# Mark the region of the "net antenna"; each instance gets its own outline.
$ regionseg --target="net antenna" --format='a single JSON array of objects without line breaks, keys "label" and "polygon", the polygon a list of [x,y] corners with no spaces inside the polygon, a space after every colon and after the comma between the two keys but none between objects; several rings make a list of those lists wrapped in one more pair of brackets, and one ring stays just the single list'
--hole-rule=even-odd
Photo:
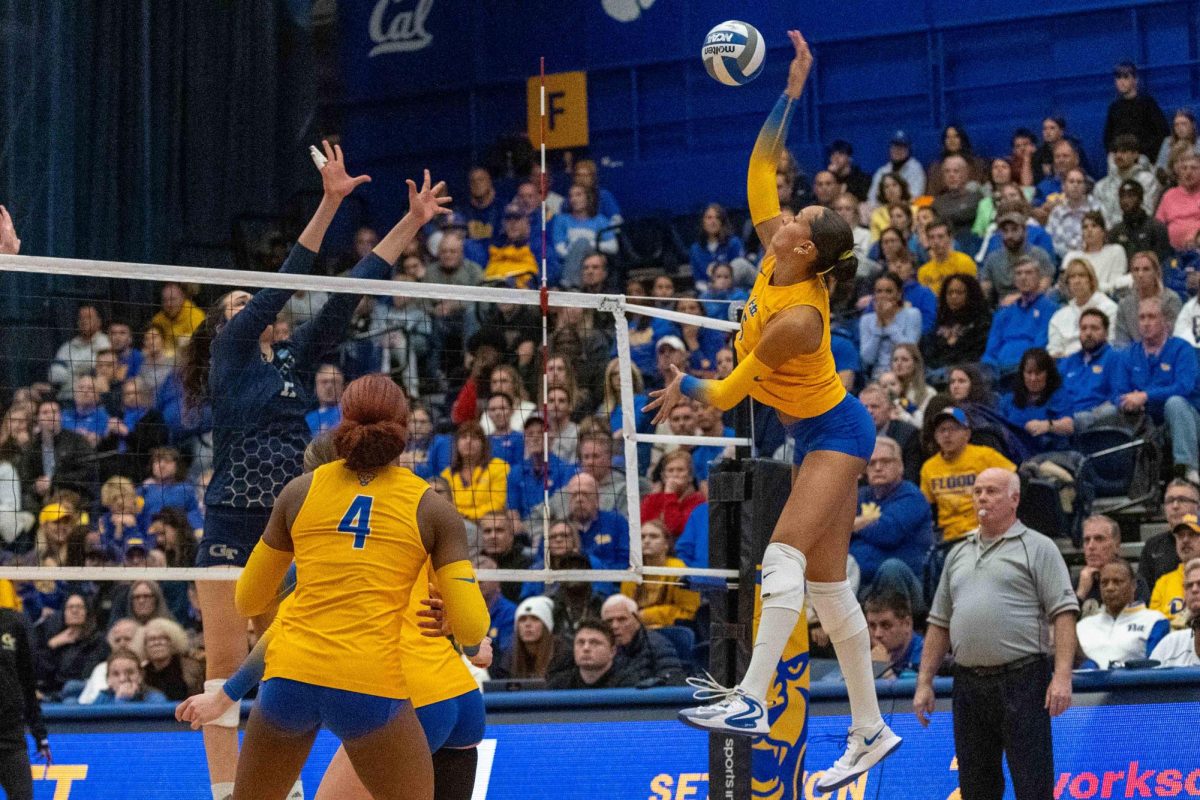
[{"label": "net antenna", "polygon": [[548,334],[549,296],[547,277],[547,196],[548,190],[546,144],[546,101],[545,56],[540,56],[539,61],[540,84],[539,93],[539,107],[540,115],[539,134],[540,168],[539,182],[541,243],[539,303],[541,318],[542,399],[541,406],[544,466],[542,480],[543,495],[542,512],[542,538],[543,566],[549,570],[550,492],[550,439],[548,408],[549,374],[549,338]]}]

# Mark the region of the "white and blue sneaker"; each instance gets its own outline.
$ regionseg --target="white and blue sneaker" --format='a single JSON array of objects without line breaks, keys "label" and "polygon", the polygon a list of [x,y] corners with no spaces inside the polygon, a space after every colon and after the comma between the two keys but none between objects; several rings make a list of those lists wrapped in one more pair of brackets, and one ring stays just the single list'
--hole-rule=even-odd
[{"label": "white and blue sneaker", "polygon": [[699,729],[748,736],[759,736],[767,734],[770,728],[766,704],[738,687],[727,688],[719,684],[706,673],[706,678],[689,677],[686,682],[695,689],[694,699],[702,701],[709,700],[718,701],[707,705],[683,709],[678,712],[678,718],[685,724]]},{"label": "white and blue sneaker", "polygon": [[818,780],[815,787],[816,794],[828,794],[852,782],[875,765],[898,749],[902,742],[902,738],[898,736],[885,724],[881,723],[871,736],[868,731],[857,731],[851,730],[847,737],[847,750]]}]

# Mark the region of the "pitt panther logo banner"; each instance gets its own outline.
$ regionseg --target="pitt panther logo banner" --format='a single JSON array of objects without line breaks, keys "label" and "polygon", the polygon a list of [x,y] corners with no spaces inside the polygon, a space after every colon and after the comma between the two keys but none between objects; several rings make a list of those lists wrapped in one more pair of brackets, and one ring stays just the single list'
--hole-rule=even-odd
[{"label": "pitt panther logo banner", "polygon": [[[767,736],[755,739],[753,745],[751,779],[752,797],[756,800],[802,800],[806,797],[804,783],[804,761],[807,747],[809,694],[810,682],[808,629],[806,615],[802,613],[783,654],[768,697],[768,713],[772,729]],[[756,632],[761,612],[761,576],[755,599],[754,628]]]}]

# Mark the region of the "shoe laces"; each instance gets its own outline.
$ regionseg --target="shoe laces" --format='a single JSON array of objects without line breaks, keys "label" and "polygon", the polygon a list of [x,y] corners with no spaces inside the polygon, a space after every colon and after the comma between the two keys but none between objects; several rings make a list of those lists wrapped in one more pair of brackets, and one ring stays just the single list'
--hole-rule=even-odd
[{"label": "shoe laces", "polygon": [[715,701],[726,702],[740,695],[739,689],[735,687],[726,687],[715,680],[706,670],[703,677],[689,676],[686,680],[687,684],[694,689],[693,698],[699,701]]}]

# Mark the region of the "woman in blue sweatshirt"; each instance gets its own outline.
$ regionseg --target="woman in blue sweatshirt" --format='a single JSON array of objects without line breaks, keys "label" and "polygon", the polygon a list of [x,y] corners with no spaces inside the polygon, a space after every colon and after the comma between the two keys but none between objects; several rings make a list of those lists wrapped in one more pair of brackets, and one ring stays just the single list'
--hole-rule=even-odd
[{"label": "woman in blue sweatshirt", "polygon": [[[205,494],[205,532],[195,560],[199,567],[243,567],[269,519],[277,494],[287,482],[302,474],[302,455],[311,437],[305,415],[315,404],[310,385],[322,358],[338,346],[360,298],[357,294],[334,294],[314,318],[296,328],[289,339],[273,342],[274,320],[294,292],[268,287],[255,294],[235,290],[218,299],[188,344],[181,365],[185,404],[192,409],[211,402],[214,431],[213,475]],[[201,581],[196,584],[204,625],[207,676],[206,691],[215,691],[235,671],[248,652],[245,623],[234,607],[234,583],[227,581]],[[280,270],[285,274],[310,274],[325,234],[341,202],[369,176],[349,177],[340,148],[325,143],[327,162],[321,169],[324,194],[319,206]],[[351,279],[384,279],[421,226],[448,210],[449,197],[436,197],[442,186],[431,187],[428,170],[420,190],[408,180],[410,212],[348,273]],[[236,727],[206,726],[204,736],[214,797],[234,780],[238,753]]]}]

